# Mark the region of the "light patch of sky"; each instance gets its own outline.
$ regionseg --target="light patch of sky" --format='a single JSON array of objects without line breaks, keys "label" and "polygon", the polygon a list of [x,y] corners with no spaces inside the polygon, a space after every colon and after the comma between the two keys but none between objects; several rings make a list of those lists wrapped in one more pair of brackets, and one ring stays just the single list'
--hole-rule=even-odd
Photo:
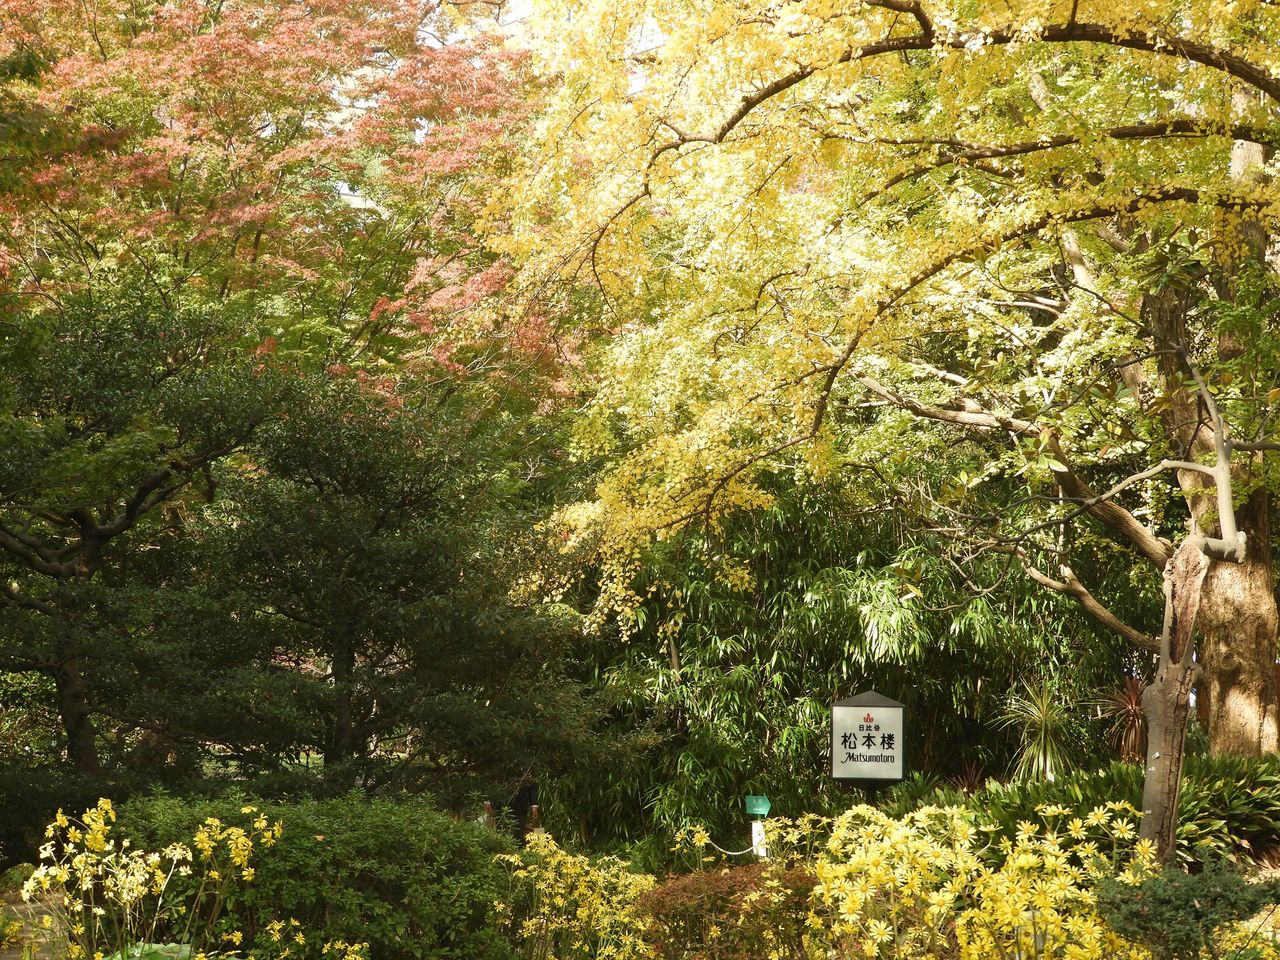
[{"label": "light patch of sky", "polygon": [[666,43],[667,36],[653,17],[647,17],[633,33],[628,46],[628,59],[631,63],[628,72],[629,82],[628,95],[636,95],[645,88],[647,79],[642,64],[647,55],[658,49]]}]

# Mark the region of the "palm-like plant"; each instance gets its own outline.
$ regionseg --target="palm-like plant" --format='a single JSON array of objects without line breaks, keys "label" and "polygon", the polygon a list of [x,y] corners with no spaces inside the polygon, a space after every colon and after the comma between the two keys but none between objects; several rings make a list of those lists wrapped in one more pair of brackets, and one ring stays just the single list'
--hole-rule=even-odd
[{"label": "palm-like plant", "polygon": [[1013,779],[1051,781],[1069,765],[1068,732],[1070,719],[1067,709],[1047,681],[1043,681],[1034,686],[1028,682],[1022,683],[1022,692],[1010,694],[1007,708],[997,719],[998,726],[1017,728],[1020,744],[1012,773]]},{"label": "palm-like plant", "polygon": [[1118,746],[1121,760],[1127,762],[1142,762],[1146,753],[1146,724],[1142,709],[1142,695],[1147,685],[1134,676],[1126,676],[1124,684],[1120,689],[1103,695],[1097,700],[1100,716],[1114,719],[1111,735],[1112,741]]}]

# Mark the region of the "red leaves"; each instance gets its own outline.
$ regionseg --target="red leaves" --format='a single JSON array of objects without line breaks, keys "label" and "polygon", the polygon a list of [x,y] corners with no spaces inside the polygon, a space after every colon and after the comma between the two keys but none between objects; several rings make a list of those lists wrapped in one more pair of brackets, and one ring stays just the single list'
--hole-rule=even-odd
[{"label": "red leaves", "polygon": [[[372,343],[452,376],[479,370],[517,382],[558,383],[575,357],[542,317],[510,318],[506,301],[512,266],[485,249],[473,226],[535,105],[522,57],[489,37],[451,45],[424,39],[456,32],[419,0],[180,0],[141,6],[128,0],[0,0],[0,51],[37,50],[43,67],[32,78],[7,83],[41,129],[0,199],[0,286],[37,286],[50,297],[139,266],[148,283],[178,285],[209,299],[240,297],[262,329],[283,329],[292,310],[308,324],[307,343],[319,343],[321,330],[359,355]],[[279,346],[269,337],[253,350],[265,362]],[[377,376],[368,387],[395,396]],[[360,362],[378,363],[371,351]]]}]

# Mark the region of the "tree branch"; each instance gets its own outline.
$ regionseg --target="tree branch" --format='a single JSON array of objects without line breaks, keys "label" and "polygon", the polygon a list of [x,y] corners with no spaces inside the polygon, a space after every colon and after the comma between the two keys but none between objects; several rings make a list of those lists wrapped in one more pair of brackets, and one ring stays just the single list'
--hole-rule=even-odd
[{"label": "tree branch", "polygon": [[[864,204],[886,193],[899,184],[945,166],[1018,156],[1080,144],[1082,139],[1078,135],[1062,134],[1055,136],[1006,144],[982,144],[946,138],[915,138],[891,140],[852,138],[855,142],[896,146],[936,146],[949,148],[954,151],[924,162],[891,177],[872,192],[860,198],[858,204]],[[1221,130],[1203,127],[1188,119],[1178,119],[1159,122],[1117,126],[1099,132],[1099,136],[1117,140],[1167,139],[1185,139],[1218,136],[1273,146],[1280,142],[1280,137],[1251,126],[1240,124]]]},{"label": "tree branch", "polygon": [[[922,418],[978,430],[1000,430],[1018,435],[1047,438],[1049,448],[1063,468],[1051,467],[1061,486],[1080,506],[1079,510],[1059,522],[1066,522],[1086,511],[1121,534],[1155,565],[1162,567],[1169,557],[1169,547],[1138,521],[1133,514],[1113,501],[1114,496],[1133,484],[1166,469],[1187,467],[1180,462],[1164,461],[1156,467],[1127,479],[1103,494],[1097,494],[1078,476],[1056,438],[1032,422],[989,412],[970,400],[962,411],[934,406],[894,392],[868,375],[855,375],[855,379],[881,398]],[[1199,464],[1190,464],[1190,468],[1208,472],[1209,468]]]},{"label": "tree branch", "polygon": [[1135,629],[1122,621],[1104,605],[1081,583],[1068,566],[1064,565],[1060,567],[1061,580],[1050,577],[1033,564],[1021,547],[998,546],[989,549],[1016,556],[1028,577],[1037,583],[1054,591],[1073,597],[1085,612],[1098,623],[1144,649],[1158,653],[1161,643],[1156,639]]},{"label": "tree branch", "polygon": [[[1230,51],[1204,43],[1158,32],[1134,30],[1121,33],[1103,24],[1073,21],[1046,26],[1033,40],[1038,43],[1063,43],[1088,42],[1158,54],[1191,61],[1234,77],[1280,103],[1280,79],[1262,67]],[[921,32],[906,36],[892,37],[847,50],[832,62],[832,66],[865,60],[886,54],[935,49],[968,50],[973,42],[980,41],[983,46],[1000,46],[1028,40],[1009,31],[970,33],[955,31],[940,35],[919,4],[892,0],[866,0],[867,6],[912,14],[921,26]],[[819,72],[820,67],[803,66],[747,95],[714,133],[706,135],[680,136],[659,146],[652,155],[654,159],[666,152],[694,142],[720,143],[758,107]]]},{"label": "tree branch", "polygon": [[35,611],[47,616],[53,617],[57,615],[58,611],[52,604],[30,596],[9,583],[0,580],[0,596],[12,606]]}]

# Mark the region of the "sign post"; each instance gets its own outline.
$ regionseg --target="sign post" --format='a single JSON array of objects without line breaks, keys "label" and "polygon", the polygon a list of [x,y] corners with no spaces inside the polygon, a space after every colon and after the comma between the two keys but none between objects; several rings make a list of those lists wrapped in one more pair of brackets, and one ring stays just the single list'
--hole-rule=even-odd
[{"label": "sign post", "polygon": [[901,781],[905,775],[905,705],[874,692],[867,692],[832,704],[832,734],[831,747],[832,777],[839,780],[860,781],[873,791],[881,786]]},{"label": "sign post", "polygon": [[767,816],[772,804],[766,795],[745,795],[745,809],[747,814],[754,817],[751,826],[751,833],[752,853],[759,859],[768,859],[768,852],[764,824],[761,818]]}]

